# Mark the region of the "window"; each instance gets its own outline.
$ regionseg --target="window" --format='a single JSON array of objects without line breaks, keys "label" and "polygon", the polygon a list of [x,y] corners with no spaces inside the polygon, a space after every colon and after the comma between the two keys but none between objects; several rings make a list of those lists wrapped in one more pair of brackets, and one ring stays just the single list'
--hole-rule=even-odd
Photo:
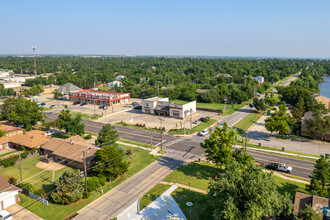
[{"label": "window", "polygon": [[149,103],[145,103],[145,106],[148,107],[149,107]]}]

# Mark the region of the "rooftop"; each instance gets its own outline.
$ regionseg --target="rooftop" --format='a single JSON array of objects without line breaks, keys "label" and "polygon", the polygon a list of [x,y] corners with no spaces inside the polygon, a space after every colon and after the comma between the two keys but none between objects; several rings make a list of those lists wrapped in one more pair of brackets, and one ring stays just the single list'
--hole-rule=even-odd
[{"label": "rooftop", "polygon": [[97,90],[87,89],[89,90],[85,90],[74,92],[71,93],[76,93],[80,94],[85,93],[91,93],[106,94],[128,94],[126,93],[122,93],[110,91],[105,91]]},{"label": "rooftop", "polygon": [[37,147],[46,143],[50,140],[50,139],[46,136],[44,131],[37,130],[34,130],[30,131],[10,137],[10,142],[23,146],[25,146],[31,148]]}]

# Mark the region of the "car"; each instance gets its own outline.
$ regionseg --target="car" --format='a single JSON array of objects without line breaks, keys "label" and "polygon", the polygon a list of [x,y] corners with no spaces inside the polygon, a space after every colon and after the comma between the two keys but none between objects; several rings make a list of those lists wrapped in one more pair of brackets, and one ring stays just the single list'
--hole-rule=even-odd
[{"label": "car", "polygon": [[64,97],[60,97],[60,98],[57,99],[59,100],[64,100]]},{"label": "car", "polygon": [[256,93],[256,96],[261,97],[261,94],[260,93]]},{"label": "car", "polygon": [[85,103],[81,103],[80,106],[84,106],[88,104],[84,102]]},{"label": "car", "polygon": [[201,122],[204,122],[204,119],[206,118],[202,117],[199,119],[197,119]]},{"label": "car", "polygon": [[51,105],[50,108],[55,108],[55,105]]},{"label": "car", "polygon": [[133,106],[137,106],[141,104],[137,102],[133,102],[132,104]]},{"label": "car", "polygon": [[16,127],[23,128],[24,128],[24,125],[19,125]]},{"label": "car", "polygon": [[56,131],[52,129],[48,130],[45,134],[46,136],[50,136],[54,134],[55,134]]},{"label": "car", "polygon": [[125,104],[125,107],[132,107],[132,104]]},{"label": "car", "polygon": [[192,123],[197,124],[201,121],[197,119],[198,120],[196,120]]},{"label": "car", "polygon": [[47,104],[43,103],[40,103],[39,106],[45,106]]},{"label": "car", "polygon": [[72,105],[77,105],[82,103],[80,101],[76,101],[72,103],[74,104]]},{"label": "car", "polygon": [[10,213],[6,210],[0,210],[0,220],[12,220],[13,219],[11,213]]},{"label": "car", "polygon": [[106,105],[103,105],[99,106],[99,109],[104,109],[102,110],[108,109],[108,106]]},{"label": "car", "polygon": [[142,109],[142,106],[141,105],[138,105],[134,106],[134,109]]},{"label": "car", "polygon": [[206,129],[205,129],[198,133],[199,135],[200,136],[205,136],[210,132]]},{"label": "car", "polygon": [[289,166],[283,163],[268,163],[266,166],[267,169],[280,171],[290,173],[292,171],[292,167]]}]

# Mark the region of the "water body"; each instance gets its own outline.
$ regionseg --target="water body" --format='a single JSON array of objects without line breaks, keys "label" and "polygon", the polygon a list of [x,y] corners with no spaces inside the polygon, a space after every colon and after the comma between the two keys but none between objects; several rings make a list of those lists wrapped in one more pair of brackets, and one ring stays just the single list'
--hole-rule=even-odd
[{"label": "water body", "polygon": [[323,80],[325,81],[319,84],[320,92],[321,95],[326,97],[329,98],[330,98],[330,76],[323,76]]}]

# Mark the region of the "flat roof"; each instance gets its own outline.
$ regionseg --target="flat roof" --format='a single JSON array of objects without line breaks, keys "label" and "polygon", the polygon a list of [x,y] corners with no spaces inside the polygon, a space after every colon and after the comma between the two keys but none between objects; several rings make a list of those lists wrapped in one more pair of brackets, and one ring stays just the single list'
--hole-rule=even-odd
[{"label": "flat roof", "polygon": [[153,98],[144,99],[144,101],[165,101],[165,99],[168,100],[168,98],[155,97],[151,97]]},{"label": "flat roof", "polygon": [[107,94],[130,94],[128,93],[122,93],[110,91],[105,91],[97,90],[87,89],[89,90],[85,90],[73,92],[71,93],[78,93],[78,94],[90,92],[92,93]]}]

